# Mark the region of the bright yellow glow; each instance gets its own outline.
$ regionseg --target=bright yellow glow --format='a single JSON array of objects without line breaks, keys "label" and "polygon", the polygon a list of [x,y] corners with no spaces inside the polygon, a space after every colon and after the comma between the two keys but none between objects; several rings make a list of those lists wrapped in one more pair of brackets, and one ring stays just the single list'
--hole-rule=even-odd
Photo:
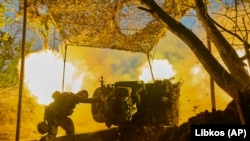
[{"label": "bright yellow glow", "polygon": [[[175,71],[174,69],[173,71],[172,65],[167,61],[169,60],[153,60],[151,64],[152,65],[152,69],[154,78],[155,79],[157,80],[168,79],[174,76],[176,72]],[[146,62],[142,68],[142,73],[139,77],[140,80],[142,80],[146,82],[152,81],[152,76],[150,70],[149,64],[147,63]]]},{"label": "bright yellow glow", "polygon": [[198,66],[193,66],[195,67],[191,68],[191,73],[194,75],[196,75],[201,72],[201,68]]},{"label": "bright yellow glow", "polygon": [[[236,51],[239,56],[239,57],[243,57],[245,54],[245,50],[243,49],[237,49]],[[247,59],[243,60],[244,64],[245,62],[245,67],[249,74],[250,74],[249,64]]]},{"label": "bright yellow glow", "polygon": [[[25,74],[24,81],[28,89],[30,90],[31,94],[35,95],[37,97],[38,103],[43,104],[47,104],[51,102],[52,100],[51,95],[55,90],[62,91],[63,85],[62,87],[63,77],[63,70],[64,62],[62,56],[57,52],[50,50],[43,50],[43,51],[32,53],[25,58]],[[83,82],[82,82],[84,75],[84,73],[78,71],[77,68],[67,61],[65,65],[64,87],[64,91],[68,91],[75,92],[79,91],[81,87]]]}]

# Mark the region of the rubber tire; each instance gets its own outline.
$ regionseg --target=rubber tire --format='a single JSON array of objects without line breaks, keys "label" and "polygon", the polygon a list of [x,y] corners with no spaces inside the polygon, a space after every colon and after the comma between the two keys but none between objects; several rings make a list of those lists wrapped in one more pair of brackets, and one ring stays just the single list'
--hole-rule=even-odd
[{"label": "rubber tire", "polygon": [[[99,123],[103,123],[105,122],[105,118],[104,118],[105,116],[104,115],[100,116],[96,116],[98,115],[98,113],[102,107],[100,106],[102,106],[101,103],[91,103],[91,108],[92,116],[95,121]],[[102,93],[101,94],[101,89],[100,87],[98,88],[94,91],[93,97],[101,97]],[[103,118],[100,118],[101,117]]]}]

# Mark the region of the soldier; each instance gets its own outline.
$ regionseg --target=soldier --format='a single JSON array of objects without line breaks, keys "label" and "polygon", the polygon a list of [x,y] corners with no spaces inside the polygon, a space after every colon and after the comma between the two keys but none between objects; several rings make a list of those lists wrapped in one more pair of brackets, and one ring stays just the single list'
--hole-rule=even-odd
[{"label": "soldier", "polygon": [[62,127],[65,131],[66,134],[69,135],[74,134],[75,131],[73,122],[69,116],[73,114],[73,111],[77,103],[89,103],[98,101],[95,99],[88,99],[88,92],[85,90],[81,90],[75,94],[70,92],[65,92],[59,93],[61,92],[56,91],[52,94],[52,98],[55,100],[47,106],[45,108],[44,120],[42,125],[44,125],[44,122],[46,122],[48,126],[48,128],[43,128],[48,130],[46,131],[40,132],[41,128],[39,128],[39,123],[38,126],[38,131],[43,134],[44,133],[48,133],[39,140],[42,141],[54,141],[58,131],[58,126]]}]

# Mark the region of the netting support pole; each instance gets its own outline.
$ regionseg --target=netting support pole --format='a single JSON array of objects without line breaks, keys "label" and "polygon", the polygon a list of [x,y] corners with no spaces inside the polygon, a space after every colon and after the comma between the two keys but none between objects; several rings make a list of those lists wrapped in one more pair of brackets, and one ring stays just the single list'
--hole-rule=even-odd
[{"label": "netting support pole", "polygon": [[[210,75],[210,85],[211,99],[212,110],[213,112],[216,111],[216,101],[215,94],[214,81],[211,77]],[[212,53],[211,49],[211,45],[210,40],[208,35],[207,37],[207,43],[209,51]]]},{"label": "netting support pole", "polygon": [[152,78],[153,82],[155,81],[152,68],[150,57],[149,53],[145,53],[147,54],[147,57],[149,65]]},{"label": "netting support pole", "polygon": [[63,77],[62,82],[62,93],[64,90],[64,85],[65,81],[64,83],[65,79],[65,70],[66,64],[67,50],[67,44],[65,47],[64,59],[63,70],[63,74],[62,79]]},{"label": "netting support pole", "polygon": [[27,0],[24,0],[24,4],[23,7],[24,11],[23,18],[23,26],[22,41],[21,58],[21,62],[20,79],[19,89],[18,106],[17,114],[16,131],[16,141],[19,141],[20,133],[20,129],[21,115],[22,99],[23,87],[24,75],[25,59],[25,54],[26,38],[26,31],[27,15]]}]

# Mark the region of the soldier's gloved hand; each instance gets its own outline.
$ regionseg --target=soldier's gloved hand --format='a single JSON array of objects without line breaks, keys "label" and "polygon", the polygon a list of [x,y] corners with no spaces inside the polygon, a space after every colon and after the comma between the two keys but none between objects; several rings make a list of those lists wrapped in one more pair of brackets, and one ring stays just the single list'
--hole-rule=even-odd
[{"label": "soldier's gloved hand", "polygon": [[88,91],[84,90],[80,90],[82,91],[77,92],[76,95],[81,97],[82,98],[88,98]]}]

